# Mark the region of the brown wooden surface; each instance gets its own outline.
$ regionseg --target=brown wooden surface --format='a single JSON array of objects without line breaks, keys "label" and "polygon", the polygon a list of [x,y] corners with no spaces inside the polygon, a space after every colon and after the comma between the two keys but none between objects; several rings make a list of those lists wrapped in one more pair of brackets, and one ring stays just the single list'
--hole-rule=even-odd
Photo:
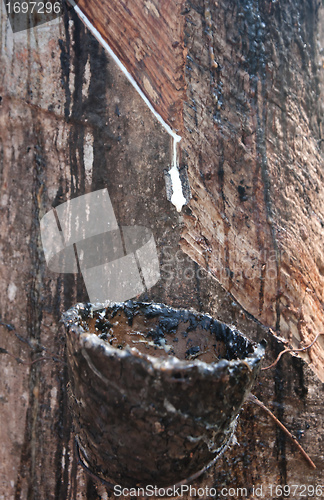
[{"label": "brown wooden surface", "polygon": [[164,120],[170,125],[173,130],[181,135],[183,128],[183,102],[185,98],[185,85],[184,70],[185,60],[182,34],[184,21],[183,10],[185,0],[122,0],[111,0],[107,2],[102,2],[95,0],[81,0],[76,3],[108,43],[118,57],[128,70]]},{"label": "brown wooden surface", "polygon": [[[13,36],[2,11],[1,38],[0,119],[0,215],[1,236],[0,287],[0,317],[5,323],[12,324],[29,345],[19,340],[12,329],[0,325],[1,347],[29,363],[43,354],[42,346],[62,358],[63,362],[48,360],[28,365],[19,364],[9,355],[1,353],[0,404],[0,499],[28,500],[107,499],[105,488],[81,469],[75,454],[73,429],[67,406],[64,333],[59,321],[62,312],[76,302],[88,299],[81,276],[51,273],[46,267],[40,239],[39,218],[56,205],[83,193],[107,187],[120,225],[136,224],[150,227],[154,233],[160,258],[161,280],[149,293],[148,299],[209,312],[225,322],[234,324],[251,338],[268,340],[266,365],[273,361],[282,347],[270,333],[243,310],[230,294],[179,249],[180,233],[184,232],[183,248],[203,263],[211,252],[215,263],[214,245],[222,251],[216,231],[224,222],[217,200],[221,198],[226,211],[235,198],[237,219],[245,221],[244,206],[252,200],[240,200],[235,173],[228,169],[237,147],[226,149],[227,164],[217,177],[223,152],[218,156],[218,137],[224,137],[224,144],[237,144],[243,112],[244,95],[255,105],[256,97],[247,93],[232,61],[247,45],[241,41],[239,27],[233,16],[243,2],[219,3],[217,14],[211,2],[194,6],[189,3],[185,29],[186,43],[192,60],[187,69],[192,80],[187,92],[194,92],[185,120],[195,125],[184,138],[182,160],[188,163],[194,197],[184,219],[166,199],[163,172],[170,163],[170,139],[129,84],[75,15],[70,11],[58,22]],[[253,500],[252,485],[265,488],[282,484],[322,484],[324,467],[323,426],[323,384],[303,360],[286,355],[275,369],[261,373],[254,391],[294,433],[315,462],[317,469],[313,472],[280,431],[254,406],[246,405],[241,414],[236,435],[239,445],[233,445],[208,473],[193,485],[223,488],[248,488],[248,498]],[[292,63],[290,89],[312,95],[313,79],[307,80],[308,71],[320,72],[323,24],[314,22],[324,12],[322,6],[314,18],[300,14],[300,34],[305,30],[318,38],[320,46],[310,51],[310,60],[317,63],[301,67],[303,86],[297,86],[299,54],[278,66],[278,54],[274,51],[269,61],[277,68],[277,90],[284,93],[279,77]],[[209,53],[204,17],[209,4],[213,23],[224,12],[212,34],[219,36],[217,45],[224,55],[221,80],[227,82],[220,127],[210,121],[212,116],[210,85],[216,86],[208,68]],[[303,243],[314,260],[321,251],[321,228],[320,224]],[[278,166],[285,157],[281,150],[293,152],[289,134],[277,137]],[[318,166],[317,172],[309,170],[309,178],[320,191],[305,190],[314,203],[321,203]],[[284,47],[295,24],[289,15],[281,26]],[[253,203],[259,200],[262,213],[264,194],[261,181],[255,180]],[[248,290],[257,299],[250,301],[248,292],[243,299],[259,310],[259,287],[253,285]],[[276,9],[289,7],[296,17],[298,11],[287,1],[259,4]],[[302,287],[301,296],[296,287],[296,312],[309,292]],[[255,144],[250,147],[249,156],[257,172]],[[318,164],[318,151],[315,147],[308,169]],[[212,245],[204,232],[215,222]],[[240,251],[241,243],[237,238],[228,255]],[[322,123],[311,119],[315,139]],[[304,220],[305,234],[312,229],[312,218]],[[313,139],[309,136],[302,149],[305,155]],[[291,304],[286,310],[286,317],[295,319]],[[299,197],[293,206],[297,214],[303,197]],[[264,97],[263,107],[276,106]],[[272,23],[285,17],[277,11]],[[236,165],[247,174],[243,160]],[[224,194],[218,186],[224,177]],[[250,76],[243,78],[250,90]],[[302,113],[298,127],[305,127]],[[249,128],[250,142],[256,134]],[[247,1],[243,4],[256,6],[257,2]],[[246,127],[251,120],[248,107]],[[268,32],[268,44],[275,34]],[[295,175],[296,188],[302,186]],[[198,48],[189,47],[190,39]],[[245,262],[246,273],[251,267]],[[286,123],[281,118],[274,123]]]}]

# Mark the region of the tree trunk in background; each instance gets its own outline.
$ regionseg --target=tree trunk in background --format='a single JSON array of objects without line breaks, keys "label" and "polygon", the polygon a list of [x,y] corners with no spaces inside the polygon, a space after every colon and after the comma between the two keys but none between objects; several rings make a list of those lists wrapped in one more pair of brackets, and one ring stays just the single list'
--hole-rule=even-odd
[{"label": "tree trunk in background", "polygon": [[[0,408],[1,422],[1,475],[0,500],[107,499],[104,487],[81,469],[75,455],[73,431],[67,405],[64,331],[59,322],[62,312],[77,302],[88,299],[81,275],[51,273],[46,266],[40,238],[39,219],[53,207],[77,196],[107,187],[119,225],[150,226],[157,244],[162,278],[142,299],[209,312],[226,323],[234,324],[252,339],[269,341],[265,365],[271,364],[283,346],[268,330],[269,326],[293,343],[301,339],[309,342],[323,327],[324,220],[323,145],[323,86],[324,6],[318,2],[253,0],[217,2],[196,0],[181,4],[181,41],[187,57],[179,90],[184,104],[183,114],[175,97],[176,107],[172,108],[172,89],[163,103],[163,116],[172,125],[173,114],[182,137],[182,164],[187,164],[193,199],[180,216],[165,196],[164,170],[170,166],[172,150],[170,138],[132,87],[73,11],[66,11],[63,18],[13,36],[1,3],[0,196],[1,229],[0,266],[0,315],[2,322],[16,328],[1,326],[1,348],[29,363],[43,355],[61,357],[25,365],[1,352]],[[287,354],[274,369],[262,372],[253,391],[295,435],[318,466],[314,472],[283,434],[258,408],[248,404],[243,408],[236,433],[239,445],[234,445],[194,485],[221,488],[248,488],[247,498],[253,499],[252,486],[263,486],[264,498],[276,497],[266,488],[280,484],[322,484],[324,464],[323,418],[323,341],[313,347],[305,361]],[[137,1],[151,11],[159,8],[159,1]]]}]

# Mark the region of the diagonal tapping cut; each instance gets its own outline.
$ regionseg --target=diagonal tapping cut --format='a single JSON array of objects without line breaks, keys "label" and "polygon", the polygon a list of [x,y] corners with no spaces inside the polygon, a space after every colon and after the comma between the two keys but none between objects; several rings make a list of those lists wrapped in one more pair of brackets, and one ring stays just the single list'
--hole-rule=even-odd
[{"label": "diagonal tapping cut", "polygon": [[156,110],[154,106],[142,90],[136,81],[115,53],[107,42],[85,14],[75,2],[74,0],[68,0],[81,20],[100,44],[108,53],[126,77],[162,126],[171,137],[173,142],[172,161],[172,165],[170,171],[168,172],[171,185],[172,193],[171,197],[168,196],[169,201],[175,206],[178,212],[180,212],[183,206],[188,203],[188,202],[192,194],[186,195],[183,185],[179,170],[178,149],[178,145],[182,138],[181,136],[177,134]]}]

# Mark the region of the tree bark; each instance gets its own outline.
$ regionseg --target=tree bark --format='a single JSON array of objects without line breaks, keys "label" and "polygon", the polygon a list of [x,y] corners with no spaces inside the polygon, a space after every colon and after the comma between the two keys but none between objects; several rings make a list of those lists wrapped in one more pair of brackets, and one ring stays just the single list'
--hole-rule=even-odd
[{"label": "tree bark", "polygon": [[[193,198],[182,235],[181,248],[201,266],[209,270],[249,313],[266,325],[276,330],[295,347],[301,342],[310,343],[324,326],[323,299],[323,283],[324,255],[321,243],[323,214],[322,131],[323,70],[317,44],[320,33],[320,2],[287,2],[280,4],[271,1],[255,2],[186,2],[165,3],[131,0],[125,3],[114,1],[106,5],[81,0],[78,5],[108,42],[160,114],[175,131],[183,136],[181,144],[182,161],[188,164]],[[321,337],[304,357],[324,382],[324,341]]]},{"label": "tree bark", "polygon": [[[60,320],[62,312],[77,302],[89,300],[81,275],[56,274],[47,269],[40,239],[39,219],[55,206],[77,196],[107,187],[119,224],[151,227],[159,251],[161,279],[142,299],[205,311],[237,327],[253,339],[269,341],[265,366],[271,363],[284,346],[277,335],[296,345],[310,342],[323,328],[323,115],[323,86],[324,6],[314,0],[303,2],[257,0],[213,2],[198,0],[177,3],[164,10],[157,1],[116,2],[117,6],[137,6],[133,18],[145,21],[145,29],[138,30],[136,43],[118,44],[116,28],[128,23],[126,14],[119,12],[118,23],[110,12],[111,22],[97,25],[167,123],[181,135],[181,165],[187,165],[193,199],[180,216],[165,196],[164,171],[171,163],[172,150],[171,139],[109,56],[82,23],[73,10],[66,10],[63,17],[47,25],[12,35],[3,6],[1,30],[0,170],[1,252],[0,347],[28,364],[23,364],[1,351],[0,409],[1,419],[1,499],[107,499],[106,488],[80,468],[75,451],[73,429],[67,405],[65,350],[65,336]],[[194,483],[194,487],[216,487],[220,498],[229,497],[222,488],[247,488],[247,492],[236,492],[234,498],[256,498],[252,487],[262,487],[264,498],[281,496],[268,490],[279,485],[321,485],[324,464],[323,425],[323,340],[318,341],[303,360],[287,353],[274,369],[262,372],[253,391],[297,437],[318,467],[313,471],[282,433],[257,407],[247,404],[242,410],[236,434],[239,445],[233,445],[212,468]],[[150,29],[155,33],[154,44],[143,40]],[[87,1],[89,13],[97,4]],[[161,56],[172,63],[160,65]],[[166,50],[159,49],[164,39]]]}]

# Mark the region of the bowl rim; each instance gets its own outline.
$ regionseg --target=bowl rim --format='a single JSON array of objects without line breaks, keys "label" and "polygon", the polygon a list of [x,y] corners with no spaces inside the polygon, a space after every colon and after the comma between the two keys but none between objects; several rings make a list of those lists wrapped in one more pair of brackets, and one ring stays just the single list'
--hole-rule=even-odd
[{"label": "bowl rim", "polygon": [[[125,302],[114,302],[108,301],[101,303],[79,302],[63,313],[61,320],[67,331],[75,334],[78,338],[81,349],[101,351],[100,352],[109,358],[130,359],[135,360],[145,365],[148,370],[171,372],[175,370],[183,371],[195,369],[204,374],[211,373],[228,368],[234,368],[241,365],[246,365],[251,372],[260,364],[265,354],[265,341],[256,342],[250,339],[234,326],[222,322],[214,318],[208,313],[199,312],[192,308],[179,308],[160,303],[129,300]],[[183,310],[195,315],[207,317],[228,327],[236,334],[245,339],[252,346],[253,351],[243,358],[230,360],[222,359],[209,363],[198,359],[190,360],[183,360],[171,355],[166,358],[161,356],[154,356],[141,352],[135,347],[126,346],[123,350],[112,346],[103,339],[100,339],[97,334],[86,331],[80,323],[80,320],[84,320],[81,315],[81,308],[87,307],[89,310],[89,316],[104,309],[111,308],[122,307],[130,303],[136,306],[155,306],[153,307],[174,311],[179,311]]]}]

